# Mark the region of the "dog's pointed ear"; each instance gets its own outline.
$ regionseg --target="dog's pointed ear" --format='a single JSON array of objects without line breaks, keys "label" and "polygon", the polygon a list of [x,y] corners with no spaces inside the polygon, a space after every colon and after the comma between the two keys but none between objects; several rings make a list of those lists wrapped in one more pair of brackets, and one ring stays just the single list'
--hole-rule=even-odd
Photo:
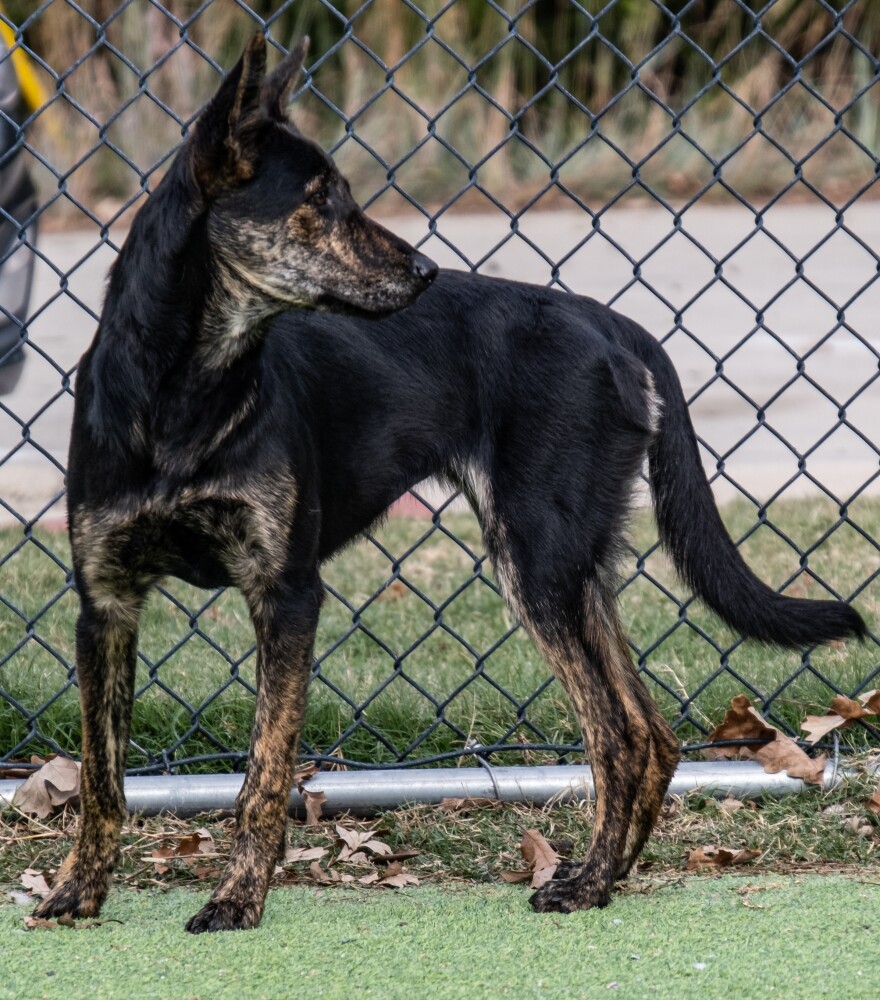
[{"label": "dog's pointed ear", "polygon": [[252,177],[257,167],[256,145],[247,141],[248,136],[261,119],[262,113],[260,100],[266,65],[266,43],[262,32],[257,32],[250,40],[237,64],[229,73],[198,119],[190,151],[193,174],[198,185],[206,194]]},{"label": "dog's pointed ear", "polygon": [[308,52],[310,41],[309,36],[304,36],[299,42],[284,58],[266,80],[262,89],[262,105],[265,112],[270,118],[290,124],[289,109],[291,98],[299,77],[303,62]]}]

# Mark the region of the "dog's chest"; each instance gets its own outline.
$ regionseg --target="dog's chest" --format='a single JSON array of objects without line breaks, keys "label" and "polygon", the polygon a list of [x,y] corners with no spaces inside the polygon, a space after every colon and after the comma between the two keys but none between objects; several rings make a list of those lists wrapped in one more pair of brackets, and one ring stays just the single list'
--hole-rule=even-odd
[{"label": "dog's chest", "polygon": [[290,476],[258,476],[240,483],[206,483],[104,506],[97,510],[81,508],[75,512],[71,537],[86,583],[92,591],[110,594],[144,589],[168,574],[200,587],[237,586],[247,595],[265,590],[284,568],[296,501],[295,484]]}]

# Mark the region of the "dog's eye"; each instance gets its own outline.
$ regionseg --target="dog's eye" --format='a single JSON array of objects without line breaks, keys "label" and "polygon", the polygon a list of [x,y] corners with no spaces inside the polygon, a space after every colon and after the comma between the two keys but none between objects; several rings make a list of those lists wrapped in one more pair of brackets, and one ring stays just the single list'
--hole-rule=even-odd
[{"label": "dog's eye", "polygon": [[320,207],[325,205],[327,201],[327,189],[321,189],[312,195],[308,200],[310,204]]}]

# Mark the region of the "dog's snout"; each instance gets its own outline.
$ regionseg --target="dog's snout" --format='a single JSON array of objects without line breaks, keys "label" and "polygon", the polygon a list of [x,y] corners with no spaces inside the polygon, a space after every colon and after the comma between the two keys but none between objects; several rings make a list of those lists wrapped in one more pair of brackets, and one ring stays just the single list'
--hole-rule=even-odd
[{"label": "dog's snout", "polygon": [[427,283],[431,282],[436,278],[438,271],[438,266],[433,260],[422,254],[418,253],[414,253],[411,260],[411,268],[413,272],[418,278]]}]

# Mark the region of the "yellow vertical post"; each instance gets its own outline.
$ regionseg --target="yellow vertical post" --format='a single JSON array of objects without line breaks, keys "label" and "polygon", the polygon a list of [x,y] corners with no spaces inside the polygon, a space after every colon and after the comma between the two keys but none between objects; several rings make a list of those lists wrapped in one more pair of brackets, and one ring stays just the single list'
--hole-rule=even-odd
[{"label": "yellow vertical post", "polygon": [[[0,20],[0,36],[11,51],[11,57],[25,103],[30,112],[35,112],[47,102],[48,96],[35,72],[26,50],[20,45],[16,44],[16,34],[12,26],[5,20]],[[0,1],[0,12],[5,18],[5,12]]]}]

